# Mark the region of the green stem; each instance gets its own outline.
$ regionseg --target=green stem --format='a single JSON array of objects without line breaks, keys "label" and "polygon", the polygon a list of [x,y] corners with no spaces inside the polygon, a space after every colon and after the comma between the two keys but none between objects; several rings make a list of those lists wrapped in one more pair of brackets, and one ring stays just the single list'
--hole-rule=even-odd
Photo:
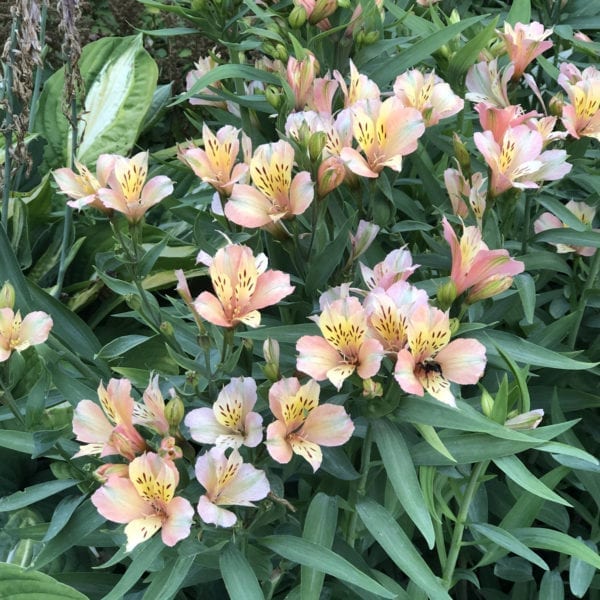
[{"label": "green stem", "polygon": [[234,333],[234,329],[230,328],[226,328],[223,333],[223,341],[221,353],[221,366],[225,363],[231,351],[233,345]]},{"label": "green stem", "polygon": [[489,461],[483,461],[474,465],[464,494],[461,502],[454,529],[450,547],[443,571],[443,580],[445,587],[449,590],[452,586],[452,581],[462,543],[465,526],[467,521],[469,508],[480,483],[480,479],[485,472],[489,464]]},{"label": "green stem", "polygon": [[522,230],[522,235],[521,254],[523,255],[527,253],[531,217],[531,197],[529,194],[525,194],[524,220]]},{"label": "green stem", "polygon": [[17,403],[14,397],[11,392],[5,384],[3,377],[0,377],[0,402],[7,405],[10,409],[13,414],[22,426],[26,426],[25,420],[21,414]]},{"label": "green stem", "polygon": [[574,349],[577,337],[581,324],[583,318],[583,314],[585,309],[587,292],[594,286],[600,270],[600,251],[596,251],[593,257],[590,267],[587,279],[579,297],[576,311],[577,315],[575,324],[571,330],[568,340],[568,344],[571,349]]},{"label": "green stem", "polygon": [[[365,495],[369,471],[371,464],[371,453],[373,437],[373,431],[371,421],[369,421],[363,442],[361,457],[361,465],[360,469],[361,475],[354,493],[354,505],[359,498]],[[356,540],[356,534],[358,515],[356,508],[351,514],[348,527],[347,540],[348,544],[354,548]]]}]

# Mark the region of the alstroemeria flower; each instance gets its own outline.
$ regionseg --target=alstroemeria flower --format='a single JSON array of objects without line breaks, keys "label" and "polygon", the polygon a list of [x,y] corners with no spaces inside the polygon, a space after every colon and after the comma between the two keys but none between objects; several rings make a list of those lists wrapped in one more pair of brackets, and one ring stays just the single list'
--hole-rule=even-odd
[{"label": "alstroemeria flower", "polygon": [[488,246],[483,242],[481,231],[475,226],[463,227],[463,235],[459,241],[453,229],[444,216],[442,220],[445,239],[451,247],[452,261],[451,279],[455,286],[458,295],[468,290],[466,301],[472,303],[495,295],[507,289],[512,283],[513,276],[524,271],[524,264],[510,257],[508,251],[503,249],[495,250],[489,250]]},{"label": "alstroemeria flower", "polygon": [[376,83],[363,74],[358,71],[352,60],[349,61],[350,73],[350,83],[348,87],[343,77],[339,71],[334,71],[334,76],[339,83],[344,97],[344,107],[349,108],[353,106],[358,102],[365,100],[380,100],[380,90]]},{"label": "alstroemeria flower", "polygon": [[245,464],[237,450],[233,450],[227,458],[223,448],[215,447],[198,458],[195,469],[196,477],[206,490],[205,494],[200,497],[197,509],[200,516],[204,522],[223,527],[231,527],[238,521],[235,513],[221,507],[234,505],[254,507],[253,502],[266,498],[271,488],[264,472],[249,464]]},{"label": "alstroemeria flower", "polygon": [[537,130],[533,130],[525,125],[520,125],[514,128],[507,129],[500,145],[495,141],[492,133],[488,131],[474,133],[474,140],[477,147],[483,155],[491,171],[491,181],[490,192],[496,196],[513,187],[522,189],[539,187],[538,181],[560,179],[571,170],[572,165],[566,162],[566,152],[562,150],[551,150],[543,151],[544,140],[542,136]]},{"label": "alstroemeria flower", "polygon": [[380,227],[374,223],[362,220],[360,220],[357,229],[356,234],[350,234],[351,250],[351,256],[349,260],[349,264],[353,262],[363,254],[371,245],[380,230]]},{"label": "alstroemeria flower", "polygon": [[14,312],[12,308],[8,307],[0,308],[0,363],[6,361],[14,350],[21,352],[33,345],[37,345],[45,342],[53,325],[53,320],[49,315],[41,311],[36,311],[29,313],[22,319],[20,311]]},{"label": "alstroemeria flower", "polygon": [[75,160],[75,165],[79,174],[68,168],[55,169],[52,174],[61,192],[71,198],[67,203],[69,207],[80,209],[87,205],[106,213],[110,211],[99,199],[98,190],[106,186],[114,165],[117,155],[107,154],[101,154],[97,160],[95,175],[84,165]]},{"label": "alstroemeria flower", "polygon": [[115,157],[113,169],[108,179],[108,188],[99,189],[97,193],[104,206],[124,214],[129,222],[136,223],[140,221],[149,208],[156,204],[173,192],[173,183],[167,176],[156,176],[146,182],[148,167],[148,152],[142,152],[129,159],[121,156]]},{"label": "alstroemeria flower", "polygon": [[466,80],[466,86],[468,91],[466,95],[466,99],[476,103],[482,102],[497,107],[509,107],[511,103],[508,98],[507,86],[514,72],[514,65],[510,64],[499,72],[496,58],[490,62],[484,61],[478,63],[470,67],[467,73]]},{"label": "alstroemeria flower", "polygon": [[425,128],[421,114],[417,109],[403,106],[401,101],[394,96],[382,102],[378,100],[367,100],[356,103],[351,109],[353,134],[363,155],[355,149],[346,147],[341,150],[340,157],[350,170],[361,176],[375,178],[386,166],[396,171],[401,172],[403,157],[415,151],[418,146],[418,139],[423,135]]},{"label": "alstroemeria flower", "polygon": [[290,461],[294,453],[299,455],[309,462],[314,472],[320,467],[322,460],[321,446],[331,447],[345,444],[350,438],[354,430],[354,425],[343,407],[331,404],[319,404],[320,387],[316,381],[310,380],[302,386],[297,378],[285,378],[272,385],[269,391],[269,406],[276,420],[267,427],[266,445],[268,452],[275,461],[284,464]]},{"label": "alstroemeria flower", "polygon": [[214,259],[202,251],[199,255],[198,260],[209,267],[209,273],[216,295],[206,291],[201,293],[194,302],[195,310],[201,317],[214,324],[225,327],[234,327],[241,322],[251,327],[257,327],[260,323],[260,309],[273,305],[293,292],[295,288],[290,285],[290,276],[280,271],[267,270],[267,257],[262,253],[255,257],[249,247],[230,243],[216,252]]},{"label": "alstroemeria flower", "polygon": [[[244,162],[238,162],[238,155],[240,147],[239,135],[240,130],[228,125],[221,127],[215,134],[203,123],[203,134],[204,149],[193,147],[183,148],[178,155],[179,159],[190,167],[199,178],[216,189],[218,193],[225,197],[230,196],[234,183],[238,182],[248,171],[248,165]],[[242,131],[242,145],[244,157],[248,157],[251,153],[251,141]]]},{"label": "alstroemeria flower", "polygon": [[172,546],[189,535],[194,514],[194,510],[188,500],[173,495],[179,482],[179,474],[172,461],[163,459],[155,453],[149,452],[136,458],[130,463],[127,477],[114,475],[110,476],[107,482],[92,495],[91,499],[100,514],[110,521],[127,524],[125,528],[127,539],[126,549],[128,552],[151,537],[160,529],[163,543],[168,546]]},{"label": "alstroemeria flower", "polygon": [[305,373],[318,381],[329,379],[339,391],[346,378],[356,371],[360,377],[364,379],[372,377],[378,372],[383,355],[383,348],[380,342],[368,336],[367,316],[358,299],[353,297],[344,297],[325,305],[320,316],[311,318],[317,322],[323,336],[302,336],[295,345],[299,355],[297,361],[297,369]]},{"label": "alstroemeria flower", "polygon": [[[239,117],[239,108],[236,103],[223,100],[219,98],[213,89],[207,88],[196,90],[197,95],[213,97],[216,99],[214,100],[193,97],[189,98],[189,104],[194,105],[214,106],[218,108],[222,108]],[[212,55],[204,57],[200,57],[198,61],[194,63],[195,68],[187,73],[186,78],[186,91],[190,92],[198,80],[218,66],[219,64]],[[223,87],[222,81],[216,81],[209,87],[219,89]],[[221,58],[218,53],[213,53],[217,58]]]},{"label": "alstroemeria flower", "polygon": [[134,403],[133,416],[133,422],[147,427],[159,434],[165,436],[169,434],[170,427],[165,414],[165,404],[164,399],[158,384],[158,375],[151,379],[143,394],[143,405],[139,403]]},{"label": "alstroemeria flower", "polygon": [[331,24],[327,17],[334,13],[338,6],[337,1],[335,0],[295,0],[295,4],[304,8],[305,10],[310,24],[317,25],[320,30],[327,30],[331,28]]},{"label": "alstroemeria flower", "polygon": [[438,309],[425,305],[420,305],[412,312],[407,328],[407,347],[398,352],[394,376],[401,388],[407,393],[423,396],[425,391],[440,401],[452,406],[456,406],[454,396],[450,389],[450,381],[463,385],[477,383],[483,374],[486,363],[485,347],[478,341],[473,339],[457,339],[450,342],[451,334],[448,314]]},{"label": "alstroemeria flower", "polygon": [[420,305],[428,303],[428,297],[426,292],[416,288],[405,281],[398,281],[386,289],[378,288],[371,290],[365,298],[364,305],[368,315],[368,322],[376,337],[382,344],[385,351],[395,353],[404,347],[407,342],[407,325],[413,311]]},{"label": "alstroemeria flower", "polygon": [[319,65],[315,57],[312,53],[308,53],[304,59],[299,60],[294,57],[289,57],[286,72],[286,79],[294,95],[295,101],[295,110],[302,110],[306,107],[311,91],[314,80],[319,70]]},{"label": "alstroemeria flower", "polygon": [[573,65],[564,62],[560,67],[561,73],[558,78],[558,82],[568,94],[570,102],[563,105],[562,116],[562,121],[569,134],[576,138],[583,136],[592,137],[600,141],[600,71],[594,66],[588,67],[582,73]]},{"label": "alstroemeria flower", "polygon": [[486,207],[487,185],[487,178],[483,177],[482,173],[476,172],[471,175],[470,181],[465,178],[459,165],[458,169],[449,168],[444,171],[444,180],[445,186],[451,201],[453,213],[465,219],[469,213],[468,206],[470,206],[476,219],[478,225],[481,229],[483,216]]},{"label": "alstroemeria flower", "polygon": [[520,105],[512,105],[505,107],[498,107],[490,105],[484,102],[480,102],[474,107],[479,116],[481,126],[483,130],[491,131],[496,142],[501,144],[505,133],[509,128],[513,128],[526,122],[531,118],[540,115],[536,111],[532,111],[525,113]]},{"label": "alstroemeria flower", "polygon": [[74,456],[95,455],[106,456],[119,454],[130,460],[146,449],[146,442],[133,426],[134,401],[131,395],[131,382],[126,379],[111,379],[106,389],[100,382],[98,389],[98,395],[100,402],[100,406],[90,400],[81,400],[75,409],[73,419],[73,429],[77,440],[86,443]]},{"label": "alstroemeria flower", "polygon": [[240,377],[231,379],[230,383],[223,387],[212,408],[205,407],[192,410],[187,415],[184,422],[189,429],[192,439],[198,442],[208,444],[214,444],[218,447],[229,448],[238,448],[242,445],[250,447],[256,447],[262,439],[262,415],[251,411],[257,401],[256,382],[251,378]]},{"label": "alstroemeria flower", "polygon": [[464,100],[452,92],[451,87],[433,72],[425,74],[416,69],[412,69],[396,77],[393,88],[395,96],[400,99],[404,106],[415,108],[421,112],[426,127],[437,124],[440,120],[452,116],[464,108]]},{"label": "alstroemeria flower", "polygon": [[408,278],[420,265],[413,264],[411,252],[404,247],[394,250],[387,255],[384,260],[376,264],[372,269],[360,262],[361,273],[367,287],[371,290],[378,288],[386,289],[398,281],[406,281]]},{"label": "alstroemeria flower", "polygon": [[288,142],[280,141],[275,143],[262,145],[257,148],[250,163],[250,172],[253,185],[235,184],[224,210],[226,217],[237,224],[251,228],[263,227],[305,212],[314,198],[314,189],[310,174],[306,171],[298,172],[292,179],[292,170],[294,162],[294,149]]},{"label": "alstroemeria flower", "polygon": [[537,22],[533,22],[529,24],[516,23],[514,29],[508,22],[504,22],[504,32],[499,33],[504,42],[510,60],[514,65],[514,71],[512,78],[517,79],[522,75],[525,69],[536,57],[552,47],[553,42],[545,39],[553,33],[552,29],[545,29],[541,23]]},{"label": "alstroemeria flower", "polygon": [[[597,210],[583,202],[570,201],[564,206],[573,214],[585,225],[588,230],[591,230],[591,226]],[[534,230],[536,234],[546,230],[568,227],[568,226],[550,212],[544,212],[534,223]],[[582,256],[591,256],[598,250],[594,247],[575,246],[559,243],[554,244],[558,253],[565,253],[574,252]],[[598,228],[592,231],[600,231]]]}]

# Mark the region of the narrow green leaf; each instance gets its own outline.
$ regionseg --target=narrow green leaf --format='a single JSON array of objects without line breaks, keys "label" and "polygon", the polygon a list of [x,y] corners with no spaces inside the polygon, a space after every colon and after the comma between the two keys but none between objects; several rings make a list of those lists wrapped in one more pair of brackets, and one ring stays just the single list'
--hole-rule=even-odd
[{"label": "narrow green leaf", "polygon": [[507,477],[529,492],[551,501],[556,502],[565,506],[571,507],[572,505],[557,494],[545,485],[527,469],[519,459],[515,456],[506,456],[506,457],[494,459],[494,463],[505,473]]},{"label": "narrow green leaf", "polygon": [[[326,548],[331,548],[337,527],[337,515],[338,511],[336,499],[323,493],[319,492],[310,503],[306,516],[302,538]],[[320,597],[325,575],[325,572],[306,566],[301,566],[301,600],[310,600]]]},{"label": "narrow green leaf", "polygon": [[76,509],[84,500],[85,496],[68,496],[61,499],[57,506],[55,508],[49,525],[45,535],[42,541],[47,542],[54,538],[63,528],[69,520]]},{"label": "narrow green leaf", "polygon": [[14,564],[0,563],[0,599],[5,600],[11,600],[19,598],[25,599],[54,600],[89,600],[87,596],[47,575],[33,570],[29,570]]},{"label": "narrow green leaf", "polygon": [[242,598],[250,600],[264,600],[264,596],[261,589],[257,578],[249,563],[239,549],[235,547],[232,543],[229,543],[221,554],[219,561],[220,568],[224,583],[230,598]]},{"label": "narrow green leaf", "polygon": [[386,419],[379,419],[372,424],[374,436],[387,474],[398,499],[408,515],[422,533],[430,548],[434,548],[435,540],[435,534],[431,517],[427,509],[424,497],[420,486],[411,455],[405,441],[397,427]]},{"label": "narrow green leaf", "polygon": [[129,335],[120,337],[114,339],[103,347],[96,355],[98,357],[107,359],[116,358],[121,356],[128,351],[138,346],[151,338],[143,335]]},{"label": "narrow green leaf", "polygon": [[6,497],[0,498],[0,512],[16,510],[30,505],[76,485],[78,481],[72,480],[54,480],[33,485],[21,491],[16,492]]},{"label": "narrow green leaf", "polygon": [[430,569],[408,537],[389,512],[370,498],[364,498],[357,505],[358,514],[366,527],[394,563],[420,588],[434,600],[442,599],[449,600],[450,597],[439,580]]},{"label": "narrow green leaf", "polygon": [[[583,598],[587,592],[595,575],[596,568],[578,557],[572,556],[570,560],[569,571],[569,587],[574,596],[578,598]],[[591,541],[581,541],[597,555],[598,551],[597,545]]]},{"label": "narrow green leaf", "polygon": [[531,20],[531,7],[530,0],[513,0],[510,10],[505,21],[513,26],[518,22],[525,24],[529,24]]},{"label": "narrow green leaf", "polygon": [[547,563],[538,555],[521,542],[514,536],[502,528],[488,524],[480,523],[471,523],[469,528],[479,533],[501,547],[535,564],[545,570],[549,569]]},{"label": "narrow green leaf", "polygon": [[35,446],[32,433],[12,430],[0,430],[0,447],[8,448],[16,451],[30,455],[34,454]]},{"label": "narrow green leaf", "polygon": [[423,424],[415,423],[414,425],[424,439],[431,447],[451,461],[456,463],[456,460],[444,444],[436,431],[432,426]]},{"label": "narrow green leaf", "polygon": [[596,248],[600,248],[600,233],[593,231],[578,231],[564,226],[563,228],[551,229],[541,232],[534,237],[534,241],[542,241],[552,243],[560,243],[575,246],[587,246]]},{"label": "narrow green leaf", "polygon": [[536,292],[534,280],[528,273],[522,273],[513,278],[516,285],[523,308],[526,321],[527,324],[533,324],[536,300]]},{"label": "narrow green leaf", "polygon": [[564,600],[564,583],[559,572],[554,570],[545,572],[541,580],[540,585],[538,598],[545,600]]},{"label": "narrow green leaf", "polygon": [[195,553],[190,555],[180,556],[169,561],[158,575],[153,578],[152,582],[145,591],[144,597],[148,599],[153,599],[168,600],[175,597],[185,580],[196,558]]},{"label": "narrow green leaf", "polygon": [[331,550],[306,540],[289,535],[274,535],[260,539],[259,543],[267,547],[286,559],[324,572],[343,581],[347,582],[367,591],[385,598],[395,598],[395,594],[391,592],[343,558]]},{"label": "narrow green leaf", "polygon": [[580,221],[576,215],[566,208],[564,204],[556,198],[550,196],[536,195],[534,200],[552,213],[570,228],[581,232],[586,231],[586,227],[582,221]]},{"label": "narrow green leaf", "polygon": [[296,325],[290,325],[258,328],[251,331],[236,332],[235,337],[247,338],[259,341],[263,341],[270,337],[281,343],[291,343],[295,344],[300,337],[304,335],[319,335],[319,330],[317,324],[300,324]]}]

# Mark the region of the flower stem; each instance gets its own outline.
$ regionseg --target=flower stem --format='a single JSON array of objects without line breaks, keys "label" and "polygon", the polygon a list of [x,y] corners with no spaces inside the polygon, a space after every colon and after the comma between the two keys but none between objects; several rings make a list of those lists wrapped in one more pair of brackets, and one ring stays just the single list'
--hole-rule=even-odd
[{"label": "flower stem", "polygon": [[568,340],[568,344],[571,349],[574,349],[580,327],[582,321],[585,308],[587,292],[594,286],[600,270],[600,251],[596,251],[593,257],[590,267],[587,279],[584,285],[578,300],[576,311],[577,314],[576,321],[570,332]]},{"label": "flower stem", "polygon": [[447,558],[444,565],[443,574],[443,580],[445,587],[449,590],[452,586],[452,581],[462,543],[463,536],[469,510],[471,503],[480,483],[480,479],[485,472],[489,464],[489,461],[483,461],[473,466],[469,480],[462,499],[457,517]]},{"label": "flower stem", "polygon": [[524,218],[523,223],[522,231],[522,235],[521,254],[526,254],[528,247],[528,242],[530,226],[531,216],[531,197],[529,194],[525,194]]}]

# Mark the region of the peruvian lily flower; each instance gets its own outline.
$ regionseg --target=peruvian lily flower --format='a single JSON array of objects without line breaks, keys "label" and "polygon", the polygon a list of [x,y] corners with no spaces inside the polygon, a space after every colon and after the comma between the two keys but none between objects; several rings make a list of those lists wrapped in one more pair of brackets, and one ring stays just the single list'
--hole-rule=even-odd
[{"label": "peruvian lily flower", "polygon": [[262,253],[255,257],[248,246],[230,244],[219,250],[213,258],[201,251],[197,260],[209,267],[209,273],[216,295],[206,291],[201,293],[194,302],[195,310],[201,317],[214,324],[225,327],[234,327],[241,322],[251,327],[257,327],[260,323],[259,309],[275,304],[293,292],[295,288],[290,285],[290,276],[280,271],[267,270],[267,257]]},{"label": "peruvian lily flower", "polygon": [[[190,105],[197,105],[212,106],[224,109],[239,117],[240,116],[238,104],[223,100],[217,96],[216,92],[209,88],[195,90],[195,93],[205,97],[208,95],[209,99],[193,97],[189,98]],[[193,89],[198,80],[218,66],[219,64],[212,55],[204,57],[200,57],[198,61],[194,63],[195,68],[187,73],[186,78],[186,91],[189,92]],[[211,88],[219,89],[223,87],[222,81],[218,81],[211,84]],[[220,59],[220,55],[217,53],[213,55]],[[210,97],[216,98],[212,101]]]},{"label": "peruvian lily flower", "polygon": [[257,148],[250,162],[250,174],[254,185],[234,184],[230,199],[226,203],[224,211],[227,218],[237,224],[245,227],[254,228],[272,225],[282,219],[286,219],[303,213],[312,202],[314,195],[313,183],[307,171],[300,172],[292,178],[292,170],[294,162],[294,149],[288,142],[280,141],[275,143],[262,145]]},{"label": "peruvian lily flower", "polygon": [[509,22],[504,22],[504,32],[499,33],[504,42],[510,60],[514,66],[514,72],[511,78],[518,79],[522,75],[525,69],[536,57],[552,47],[553,42],[545,39],[553,33],[552,29],[545,29],[541,23],[537,22],[533,22],[529,24],[516,23],[514,29]]},{"label": "peruvian lily flower", "polygon": [[306,106],[311,95],[312,86],[319,69],[319,65],[315,57],[312,53],[308,53],[304,59],[300,60],[289,56],[287,65],[286,76],[287,82],[291,88],[295,99],[295,110],[303,110]]},{"label": "peruvian lily flower", "polygon": [[49,315],[41,311],[36,311],[29,313],[22,319],[20,311],[14,312],[12,308],[8,306],[0,309],[0,363],[6,361],[10,356],[14,350],[21,352],[33,345],[41,344],[45,342],[53,325],[53,320]]},{"label": "peruvian lily flower", "polygon": [[379,341],[369,337],[366,312],[356,297],[344,297],[323,306],[321,315],[311,318],[317,322],[323,336],[303,336],[298,340],[296,348],[299,353],[296,368],[318,381],[329,379],[339,391],[345,379],[356,371],[363,380],[372,377],[378,372],[383,355],[383,347]]},{"label": "peruvian lily flower", "polygon": [[517,105],[512,105],[505,107],[496,107],[482,102],[475,105],[475,109],[479,115],[480,123],[483,130],[491,131],[496,142],[501,144],[505,133],[509,128],[513,128],[526,122],[531,118],[540,115],[536,111],[524,112],[521,106]]},{"label": "peruvian lily flower", "polygon": [[242,444],[251,447],[256,447],[262,439],[262,415],[251,411],[257,401],[256,382],[251,378],[238,377],[232,379],[220,392],[212,408],[205,407],[191,410],[185,418],[185,424],[189,428],[192,439],[200,443],[211,444],[224,448],[239,448]]},{"label": "peruvian lily flower", "polygon": [[[179,159],[190,167],[200,179],[214,187],[221,196],[228,197],[231,193],[234,184],[241,180],[248,171],[248,165],[244,162],[237,162],[240,147],[239,136],[240,130],[228,125],[221,127],[215,134],[203,123],[203,134],[204,148],[190,147],[181,149],[178,155]],[[244,157],[249,159],[251,152],[251,141],[242,131],[242,145]]]},{"label": "peruvian lily flower", "polygon": [[351,263],[361,256],[371,245],[380,230],[380,227],[374,223],[362,220],[360,220],[357,229],[356,234],[350,234],[351,250],[351,255],[349,261]]},{"label": "peruvian lily flower", "polygon": [[408,278],[420,265],[413,264],[411,252],[403,247],[389,253],[382,262],[377,263],[372,270],[361,262],[360,265],[362,276],[367,286],[370,290],[377,288],[388,289],[390,286],[399,281],[406,281]]},{"label": "peruvian lily flower", "polygon": [[331,404],[319,404],[320,387],[316,381],[310,380],[301,386],[297,378],[284,378],[272,385],[269,391],[269,406],[276,420],[267,427],[266,447],[271,457],[279,463],[285,464],[290,461],[294,453],[299,455],[309,462],[314,472],[320,467],[322,460],[321,446],[331,447],[345,444],[350,438],[354,430],[354,425],[343,407]]},{"label": "peruvian lily flower", "polygon": [[71,198],[67,203],[69,207],[80,209],[87,205],[106,213],[111,211],[99,199],[98,192],[101,188],[105,188],[114,165],[117,155],[107,154],[101,154],[97,160],[95,175],[84,165],[75,160],[75,165],[79,174],[68,168],[58,169],[52,172],[54,178],[62,193]]},{"label": "peruvian lily flower", "polygon": [[450,381],[463,385],[477,383],[483,374],[486,363],[485,347],[478,341],[473,339],[457,339],[450,342],[451,333],[448,314],[438,309],[425,305],[421,305],[412,312],[407,328],[407,347],[398,352],[394,376],[401,388],[407,393],[423,396],[425,391],[438,400],[451,406],[456,406],[455,398],[450,389]]},{"label": "peruvian lily flower", "polygon": [[[570,201],[565,206],[581,223],[585,225],[588,230],[591,230],[591,226],[597,210],[583,202]],[[546,230],[568,227],[568,226],[551,213],[545,211],[534,223],[534,230],[536,234]],[[596,251],[596,247],[574,246],[560,243],[554,244],[558,253],[565,253],[574,252],[582,256],[592,256]],[[598,228],[592,231],[600,231]]]},{"label": "peruvian lily flower", "polygon": [[443,221],[444,237],[451,247],[452,261],[451,280],[454,284],[457,296],[468,290],[466,301],[472,303],[495,295],[509,288],[512,283],[513,276],[524,271],[524,264],[510,257],[508,251],[503,249],[495,250],[489,250],[488,246],[483,242],[481,232],[478,228],[473,226],[463,227],[463,236],[459,241],[453,229],[444,216]]},{"label": "peruvian lily flower", "polygon": [[571,170],[572,165],[566,162],[566,152],[562,150],[548,150],[543,152],[544,139],[541,134],[525,125],[520,125],[514,128],[507,129],[500,144],[496,142],[492,133],[488,131],[474,133],[474,140],[477,147],[483,155],[491,171],[491,182],[490,191],[492,195],[496,196],[513,187],[522,189],[539,187],[538,182],[544,180],[559,180]]},{"label": "peruvian lily flower", "polygon": [[129,552],[138,545],[151,537],[160,530],[163,543],[171,547],[189,535],[194,514],[194,510],[188,500],[173,495],[179,482],[179,474],[172,461],[164,459],[152,452],[147,452],[133,460],[129,465],[128,476],[111,475],[107,482],[92,495],[91,499],[100,514],[110,521],[127,524],[124,531],[127,537],[126,551]]},{"label": "peruvian lily flower", "polygon": [[437,124],[440,120],[452,116],[464,108],[464,100],[452,92],[451,87],[433,72],[425,74],[416,69],[412,69],[396,77],[393,88],[395,96],[400,99],[404,106],[415,108],[421,112],[426,127]]},{"label": "peruvian lily flower", "polygon": [[558,82],[567,93],[570,101],[563,106],[562,115],[562,121],[569,134],[576,138],[583,136],[592,137],[600,141],[600,71],[594,66],[586,68],[582,73],[573,65],[564,62],[561,66],[561,73],[558,78]]},{"label": "peruvian lily flower", "polygon": [[481,228],[483,216],[486,206],[487,184],[487,178],[483,177],[483,173],[477,172],[472,174],[470,181],[465,178],[459,165],[458,169],[449,168],[444,171],[444,180],[445,186],[451,201],[453,213],[463,218],[467,217],[469,213],[468,206],[470,206],[476,219],[478,227]]},{"label": "peruvian lily flower", "polygon": [[363,74],[358,71],[352,60],[349,61],[350,71],[350,83],[348,87],[342,75],[337,71],[334,72],[334,76],[339,83],[344,97],[344,107],[349,108],[353,106],[358,102],[365,100],[380,100],[380,90],[376,83]]},{"label": "peruvian lily flower", "polygon": [[505,67],[501,72],[498,69],[497,60],[495,59],[489,62],[483,61],[478,63],[469,68],[466,78],[466,86],[468,91],[466,95],[466,99],[476,103],[484,102],[486,104],[498,107],[509,107],[511,103],[508,98],[507,86],[514,72],[514,65],[510,64]]},{"label": "peruvian lily flower", "polygon": [[335,0],[295,0],[295,4],[304,8],[305,10],[310,24],[317,25],[322,30],[327,30],[331,28],[331,24],[327,18],[329,16],[334,13],[338,6],[337,1]]},{"label": "peruvian lily flower", "polygon": [[130,159],[119,156],[115,158],[113,169],[108,179],[108,187],[98,190],[98,196],[105,207],[123,213],[130,223],[136,223],[140,221],[148,209],[173,192],[173,183],[167,176],[157,176],[146,182],[148,167],[148,152],[141,152]]},{"label": "peruvian lily flower", "polygon": [[235,450],[227,457],[223,448],[215,447],[198,458],[195,469],[196,478],[204,486],[206,493],[200,497],[197,509],[200,516],[204,522],[223,527],[231,527],[238,521],[234,512],[221,507],[234,505],[254,507],[253,502],[263,499],[267,496],[270,490],[270,486],[264,472],[249,464],[244,464],[239,452]]},{"label": "peruvian lily flower", "polygon": [[425,128],[421,114],[417,109],[403,106],[399,98],[391,97],[383,102],[376,100],[366,100],[355,104],[351,110],[353,134],[363,155],[358,150],[346,147],[341,150],[340,157],[350,170],[360,176],[376,178],[386,166],[396,171],[401,172],[403,157],[415,151],[418,145],[418,139],[423,135]]},{"label": "peruvian lily flower", "polygon": [[145,426],[151,429],[157,433],[164,436],[168,435],[170,427],[165,414],[165,404],[164,399],[158,384],[158,376],[154,376],[150,381],[143,394],[143,405],[139,403],[134,403],[133,414],[133,423]]},{"label": "peruvian lily flower", "polygon": [[98,395],[100,402],[100,406],[90,400],[81,400],[75,409],[73,419],[73,429],[77,440],[86,443],[74,456],[96,455],[107,456],[119,454],[130,460],[146,449],[146,443],[133,425],[134,400],[131,396],[131,382],[126,379],[111,379],[106,389],[100,382],[98,389]]}]

